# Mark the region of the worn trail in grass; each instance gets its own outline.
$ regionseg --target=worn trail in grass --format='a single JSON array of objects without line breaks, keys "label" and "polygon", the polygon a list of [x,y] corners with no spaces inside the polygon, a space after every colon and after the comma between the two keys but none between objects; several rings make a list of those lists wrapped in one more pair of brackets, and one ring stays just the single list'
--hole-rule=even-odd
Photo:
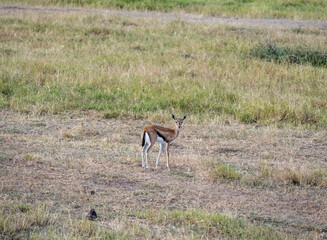
[{"label": "worn trail in grass", "polygon": [[0,5],[0,13],[6,14],[16,12],[51,12],[74,13],[89,13],[105,14],[113,16],[138,17],[141,18],[149,18],[157,20],[179,20],[187,22],[197,23],[218,24],[225,24],[233,26],[248,27],[256,27],[279,28],[285,29],[286,28],[301,28],[326,29],[327,25],[327,21],[323,20],[305,20],[283,19],[258,19],[254,18],[224,17],[212,17],[197,15],[181,13],[154,12],[152,11],[132,11],[108,9],[97,9],[62,7],[56,7],[52,6],[46,7],[34,6],[12,5]]},{"label": "worn trail in grass", "polygon": [[[283,171],[290,168],[300,176],[320,170],[326,175],[327,135],[325,131],[312,132],[307,130],[283,129],[245,125],[193,125],[186,122],[181,136],[171,148],[171,173],[165,169],[163,156],[158,171],[143,171],[141,165],[140,131],[147,122],[139,121],[103,119],[98,113],[89,113],[81,117],[65,115],[38,117],[13,113],[9,111],[0,111],[0,151],[1,209],[5,211],[2,217],[6,216],[6,208],[14,205],[24,208],[46,204],[48,211],[55,215],[57,219],[65,219],[69,215],[73,222],[84,218],[90,208],[94,207],[99,215],[98,222],[86,229],[103,226],[108,226],[123,235],[125,224],[146,228],[149,235],[137,232],[144,237],[160,237],[170,238],[170,224],[177,224],[177,236],[197,236],[195,231],[187,228],[188,224],[198,226],[198,234],[211,234],[200,224],[202,216],[208,216],[207,220],[217,218],[213,214],[218,213],[246,221],[270,226],[280,231],[299,237],[317,236],[323,238],[327,227],[326,178],[322,178],[317,186],[304,182],[295,183],[286,178],[273,177],[274,171],[268,176],[263,173],[263,167]],[[237,177],[227,177],[212,174],[221,170],[214,167],[217,162],[234,171]],[[154,167],[158,149],[158,145],[150,155],[150,165]],[[151,210],[159,211],[158,215],[152,215]],[[28,230],[36,234],[42,234],[37,230]],[[198,223],[187,223],[194,218]],[[46,226],[42,231],[50,231]],[[170,123],[168,117],[165,126]],[[194,214],[188,210],[195,210]]]},{"label": "worn trail in grass", "polygon": [[218,1],[206,0],[167,0],[163,1],[141,0],[137,1],[123,0],[113,0],[109,1],[103,0],[81,0],[77,1],[63,0],[0,0],[0,3],[15,4],[24,4],[38,6],[42,5],[45,6],[86,7],[107,8],[134,10],[144,10],[168,12],[185,12],[199,14],[209,16],[234,16],[252,18],[282,18],[305,19],[326,19],[327,2],[323,0],[308,0],[304,1],[292,0],[258,0],[236,1],[222,0]]}]

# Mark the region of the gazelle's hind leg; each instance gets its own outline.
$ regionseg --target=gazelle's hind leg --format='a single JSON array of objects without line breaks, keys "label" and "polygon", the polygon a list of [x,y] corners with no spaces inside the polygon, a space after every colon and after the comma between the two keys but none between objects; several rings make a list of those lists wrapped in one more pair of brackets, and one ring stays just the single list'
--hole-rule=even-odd
[{"label": "gazelle's hind leg", "polygon": [[153,145],[152,143],[147,149],[146,152],[146,168],[149,169],[150,169],[148,161],[148,154]]},{"label": "gazelle's hind leg", "polygon": [[160,148],[157,160],[156,165],[156,170],[158,168],[159,160],[162,152],[163,146],[162,142],[160,145]]},{"label": "gazelle's hind leg", "polygon": [[145,168],[144,159],[144,155],[145,153],[146,163],[146,168],[149,168],[148,157],[148,153],[151,148],[152,148],[153,144],[152,144],[149,136],[147,132],[145,132],[144,134],[145,140],[145,144],[143,148],[142,155],[142,167]]},{"label": "gazelle's hind leg", "polygon": [[166,143],[166,149],[167,163],[167,169],[170,170],[169,163],[169,150],[170,144],[168,143]]},{"label": "gazelle's hind leg", "polygon": [[148,145],[148,147],[145,153],[146,153],[146,168],[149,169],[150,169],[150,167],[148,161],[148,154],[151,149],[155,143],[155,139],[154,138],[150,138],[149,134],[146,131],[145,136],[145,141]]}]

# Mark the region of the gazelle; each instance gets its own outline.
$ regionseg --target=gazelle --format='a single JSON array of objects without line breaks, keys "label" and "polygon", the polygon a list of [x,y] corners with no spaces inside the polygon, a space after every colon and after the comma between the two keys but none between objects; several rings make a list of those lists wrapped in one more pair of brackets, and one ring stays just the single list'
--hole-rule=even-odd
[{"label": "gazelle", "polygon": [[182,118],[176,118],[173,113],[172,115],[171,113],[172,118],[175,120],[175,126],[173,129],[160,126],[156,125],[149,125],[144,128],[142,134],[142,148],[143,146],[142,155],[142,167],[145,168],[144,158],[144,154],[145,154],[146,160],[146,168],[150,169],[149,168],[148,158],[148,154],[151,148],[152,148],[156,141],[160,143],[160,148],[156,163],[156,168],[158,168],[159,161],[161,153],[162,153],[163,146],[165,143],[166,147],[167,165],[168,170],[170,170],[169,165],[169,150],[170,144],[172,144],[176,139],[179,135],[183,121],[186,119],[187,115],[186,115]]}]

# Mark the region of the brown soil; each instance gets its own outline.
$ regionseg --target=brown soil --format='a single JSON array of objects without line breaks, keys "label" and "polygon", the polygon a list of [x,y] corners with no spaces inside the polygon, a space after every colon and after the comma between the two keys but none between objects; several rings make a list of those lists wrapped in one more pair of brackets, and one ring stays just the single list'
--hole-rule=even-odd
[{"label": "brown soil", "polygon": [[[102,119],[98,114],[88,113],[83,116],[66,115],[62,116],[34,116],[24,115],[5,110],[0,110],[0,201],[32,203],[46,201],[51,201],[57,209],[69,209],[77,214],[86,213],[95,205],[100,216],[106,208],[116,212],[149,209],[200,209],[215,211],[235,217],[246,218],[253,221],[276,226],[289,231],[301,232],[314,231],[323,239],[327,226],[327,189],[323,187],[301,186],[272,181],[267,185],[252,185],[240,180],[213,180],[209,176],[210,169],[209,162],[219,161],[235,168],[245,180],[258,176],[263,162],[275,167],[303,167],[307,169],[327,169],[327,131],[315,131],[247,125],[193,125],[186,122],[180,137],[171,148],[171,172],[166,170],[164,153],[161,158],[159,170],[143,171],[141,165],[140,133],[147,122],[130,120]],[[150,165],[154,167],[159,145],[156,145],[150,155]]]}]

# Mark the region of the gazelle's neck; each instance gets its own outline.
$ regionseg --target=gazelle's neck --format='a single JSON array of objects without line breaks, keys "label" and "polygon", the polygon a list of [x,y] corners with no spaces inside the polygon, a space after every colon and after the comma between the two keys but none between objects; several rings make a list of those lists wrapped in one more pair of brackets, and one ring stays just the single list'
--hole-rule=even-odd
[{"label": "gazelle's neck", "polygon": [[172,143],[178,138],[180,131],[180,127],[179,129],[177,125],[176,127],[175,125],[174,130],[175,135],[173,141],[170,142]]}]

